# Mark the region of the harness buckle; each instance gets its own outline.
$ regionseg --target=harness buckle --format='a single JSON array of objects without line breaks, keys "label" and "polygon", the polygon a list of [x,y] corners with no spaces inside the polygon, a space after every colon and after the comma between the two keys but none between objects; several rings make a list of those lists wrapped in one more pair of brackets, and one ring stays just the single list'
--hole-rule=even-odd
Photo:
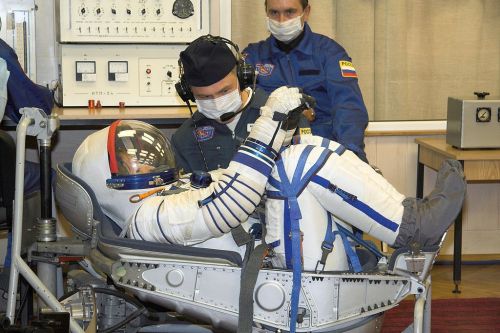
[{"label": "harness buckle", "polygon": [[[316,274],[320,274],[323,273],[326,263],[325,262],[321,262],[321,260],[318,260],[315,267],[315,272]],[[318,269],[318,268],[321,264],[321,269]]]},{"label": "harness buckle", "polygon": [[[322,256],[320,260],[318,260],[315,268],[315,272],[318,274],[323,272],[325,267],[327,258],[329,254],[333,251],[333,244],[331,244],[325,241],[324,240],[321,246],[322,252]],[[319,270],[318,268],[321,264],[321,269]]]},{"label": "harness buckle", "polygon": [[325,241],[323,241],[321,247],[323,251],[323,252],[327,252],[328,254],[332,252],[333,250],[333,244]]}]

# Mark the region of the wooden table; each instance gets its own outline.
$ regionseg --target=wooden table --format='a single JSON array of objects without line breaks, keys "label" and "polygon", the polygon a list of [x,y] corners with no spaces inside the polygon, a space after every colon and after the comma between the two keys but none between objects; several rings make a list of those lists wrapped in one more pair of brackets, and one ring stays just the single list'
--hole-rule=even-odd
[{"label": "wooden table", "polygon": [[[467,183],[494,182],[500,182],[500,149],[457,149],[447,144],[445,138],[423,138],[414,140],[418,146],[417,183],[416,193],[418,198],[422,198],[423,194],[424,166],[426,166],[437,171],[442,163],[445,159],[453,159],[458,161],[462,164]],[[461,263],[462,241],[462,210],[455,220],[454,244],[453,261],[453,278],[455,285],[454,293],[460,293],[459,286],[461,279]]]}]

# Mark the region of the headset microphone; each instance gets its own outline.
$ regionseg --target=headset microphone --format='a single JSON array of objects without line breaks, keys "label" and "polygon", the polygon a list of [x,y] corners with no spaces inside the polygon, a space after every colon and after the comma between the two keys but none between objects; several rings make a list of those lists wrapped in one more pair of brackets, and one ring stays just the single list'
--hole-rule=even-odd
[{"label": "headset microphone", "polygon": [[224,113],[224,114],[220,116],[220,121],[223,122],[229,121],[231,119],[236,116],[239,112],[227,112],[229,113]]}]

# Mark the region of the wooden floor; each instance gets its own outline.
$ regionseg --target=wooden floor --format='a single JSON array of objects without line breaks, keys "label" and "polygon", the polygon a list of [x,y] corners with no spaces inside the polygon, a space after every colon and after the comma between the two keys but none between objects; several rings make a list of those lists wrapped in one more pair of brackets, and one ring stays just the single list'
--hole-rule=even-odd
[{"label": "wooden floor", "polygon": [[492,297],[500,297],[500,264],[495,265],[462,265],[462,279],[460,287],[461,293],[457,294],[451,292],[454,288],[453,277],[453,270],[452,265],[434,265],[431,273],[432,281],[432,299],[455,298],[469,298]]}]

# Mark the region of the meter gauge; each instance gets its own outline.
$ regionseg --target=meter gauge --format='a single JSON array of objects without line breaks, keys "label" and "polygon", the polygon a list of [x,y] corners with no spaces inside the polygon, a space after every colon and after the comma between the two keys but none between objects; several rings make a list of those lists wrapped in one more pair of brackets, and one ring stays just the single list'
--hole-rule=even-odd
[{"label": "meter gauge", "polygon": [[191,0],[175,0],[172,10],[172,14],[177,17],[181,19],[185,19],[193,15],[194,13],[194,8],[193,4]]},{"label": "meter gauge", "polygon": [[485,107],[478,107],[476,111],[476,122],[484,123],[486,122],[490,122],[491,120],[491,108]]},{"label": "meter gauge", "polygon": [[124,82],[128,81],[128,61],[108,61],[108,81],[111,81]]},{"label": "meter gauge", "polygon": [[96,62],[94,61],[77,61],[75,62],[76,70],[76,81],[84,82],[88,82],[95,81],[96,77]]}]

